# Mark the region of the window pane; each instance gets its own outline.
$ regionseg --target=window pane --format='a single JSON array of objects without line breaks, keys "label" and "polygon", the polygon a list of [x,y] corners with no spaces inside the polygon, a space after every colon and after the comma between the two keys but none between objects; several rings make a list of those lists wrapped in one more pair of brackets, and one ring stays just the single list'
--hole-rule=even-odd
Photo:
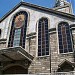
[{"label": "window pane", "polygon": [[41,52],[38,52],[38,56],[41,56]]},{"label": "window pane", "polygon": [[61,31],[58,31],[58,34],[61,35]]},{"label": "window pane", "polygon": [[71,40],[71,39],[70,35],[68,38],[67,36],[67,40]]},{"label": "window pane", "polygon": [[59,45],[62,45],[62,41],[59,41]]},{"label": "window pane", "polygon": [[68,44],[71,44],[71,40],[67,40]]},{"label": "window pane", "polygon": [[19,46],[20,42],[20,41],[21,29],[17,29],[16,31],[15,29],[14,39],[13,43],[13,47]]},{"label": "window pane", "polygon": [[72,49],[72,45],[70,43],[68,46],[68,49]]},{"label": "window pane", "polygon": [[59,45],[59,49],[62,49],[63,51],[63,45]]},{"label": "window pane", "polygon": [[45,49],[46,48],[42,49],[42,55],[45,55]]},{"label": "window pane", "polygon": [[67,37],[71,36],[70,35],[70,33],[67,33]]},{"label": "window pane", "polygon": [[61,27],[58,27],[58,31],[61,31]]},{"label": "window pane", "polygon": [[49,51],[49,47],[45,49],[47,50],[45,51]]},{"label": "window pane", "polygon": [[62,36],[60,39],[59,37],[59,41],[63,42],[62,41]]},{"label": "window pane", "polygon": [[61,49],[58,51],[61,53],[63,53],[63,50]]},{"label": "window pane", "polygon": [[67,44],[64,44],[63,47],[65,49],[67,49]]},{"label": "window pane", "polygon": [[62,35],[58,35],[59,38],[62,38]]},{"label": "window pane", "polygon": [[64,48],[64,53],[68,52],[67,48]]},{"label": "window pane", "polygon": [[49,55],[49,52],[46,52],[46,55]]},{"label": "window pane", "polygon": [[71,48],[67,50],[70,52],[73,52],[72,48]]},{"label": "window pane", "polygon": [[37,51],[41,53],[41,49],[37,49],[39,50]]}]

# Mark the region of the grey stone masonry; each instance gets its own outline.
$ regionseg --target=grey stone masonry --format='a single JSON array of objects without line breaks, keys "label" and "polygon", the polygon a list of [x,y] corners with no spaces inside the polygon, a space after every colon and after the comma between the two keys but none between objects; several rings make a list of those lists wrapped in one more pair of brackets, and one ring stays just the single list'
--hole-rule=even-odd
[{"label": "grey stone masonry", "polygon": [[51,57],[51,71],[53,72],[57,71],[58,67],[58,65],[64,61],[65,60],[67,60],[71,62],[74,62],[74,53],[73,52],[71,53],[59,53],[59,45],[58,47],[59,43],[58,41],[57,37],[58,39],[57,33],[53,33],[51,34],[50,35],[50,43]]}]

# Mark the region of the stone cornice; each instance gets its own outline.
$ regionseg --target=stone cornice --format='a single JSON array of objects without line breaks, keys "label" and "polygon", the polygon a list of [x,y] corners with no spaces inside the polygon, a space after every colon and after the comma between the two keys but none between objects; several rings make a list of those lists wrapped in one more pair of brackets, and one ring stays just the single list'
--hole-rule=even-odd
[{"label": "stone cornice", "polygon": [[5,41],[8,39],[0,39],[0,44],[3,43],[3,44],[7,42]]}]

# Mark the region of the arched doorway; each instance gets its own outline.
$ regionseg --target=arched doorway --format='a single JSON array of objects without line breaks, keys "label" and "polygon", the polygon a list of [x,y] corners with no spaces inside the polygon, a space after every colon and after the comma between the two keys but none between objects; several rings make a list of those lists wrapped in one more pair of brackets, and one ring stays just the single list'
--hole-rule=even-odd
[{"label": "arched doorway", "polygon": [[15,66],[11,66],[3,70],[3,74],[28,74],[28,69],[25,69],[24,67],[17,65],[13,65]]}]

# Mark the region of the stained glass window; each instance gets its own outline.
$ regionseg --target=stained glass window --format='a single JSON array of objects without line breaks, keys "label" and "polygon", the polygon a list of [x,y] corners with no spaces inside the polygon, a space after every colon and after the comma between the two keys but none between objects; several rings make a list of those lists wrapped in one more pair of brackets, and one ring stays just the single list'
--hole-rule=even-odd
[{"label": "stained glass window", "polygon": [[10,34],[9,39],[8,47],[12,47],[21,46],[24,48],[25,48],[25,40],[26,36],[27,22],[28,15],[25,11],[21,11],[16,14],[15,15],[12,22]]},{"label": "stained glass window", "polygon": [[72,47],[71,34],[69,26],[69,24],[65,22],[61,22],[60,24],[59,22],[58,28],[58,32],[59,44],[59,52],[62,53],[72,52]]},{"label": "stained glass window", "polygon": [[19,46],[20,42],[20,41],[21,29],[16,29],[15,32],[14,36],[13,47]]},{"label": "stained glass window", "polygon": [[48,19],[47,18],[43,18],[39,20],[38,31],[38,56],[40,56],[49,55],[49,43],[48,30]]}]

